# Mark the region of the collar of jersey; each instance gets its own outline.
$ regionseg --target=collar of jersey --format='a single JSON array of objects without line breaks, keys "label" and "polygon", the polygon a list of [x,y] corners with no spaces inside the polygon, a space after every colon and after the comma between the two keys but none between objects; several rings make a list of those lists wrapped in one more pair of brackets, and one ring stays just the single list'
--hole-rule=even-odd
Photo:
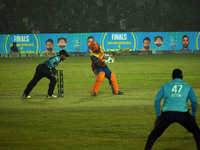
[{"label": "collar of jersey", "polygon": [[183,80],[179,78],[175,78],[174,81],[181,81]]}]

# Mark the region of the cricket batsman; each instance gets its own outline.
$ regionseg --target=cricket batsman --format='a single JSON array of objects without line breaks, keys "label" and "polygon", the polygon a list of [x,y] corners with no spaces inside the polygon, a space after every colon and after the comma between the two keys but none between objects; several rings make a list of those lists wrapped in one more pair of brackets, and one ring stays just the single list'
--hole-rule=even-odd
[{"label": "cricket batsman", "polygon": [[92,62],[92,68],[94,68],[94,70],[97,76],[96,75],[96,80],[93,86],[91,93],[92,96],[97,96],[100,86],[104,79],[105,76],[111,83],[112,85],[113,94],[120,95],[124,94],[123,93],[122,91],[119,91],[116,79],[114,72],[111,72],[107,65],[105,63],[104,52],[101,47],[100,47],[98,43],[94,42],[93,41],[90,45],[90,49],[92,50],[90,57]]},{"label": "cricket batsman", "polygon": [[55,76],[57,72],[58,71],[54,68],[62,61],[65,61],[63,60],[67,58],[65,57],[69,57],[69,56],[65,50],[60,50],[59,54],[58,56],[54,56],[45,61],[37,66],[35,74],[33,78],[29,83],[24,91],[22,95],[22,98],[26,98],[30,99],[32,97],[29,94],[39,81],[44,77],[48,78],[50,80],[48,92],[46,98],[55,98],[58,96],[54,95],[53,96],[53,92],[56,84],[56,80]]}]

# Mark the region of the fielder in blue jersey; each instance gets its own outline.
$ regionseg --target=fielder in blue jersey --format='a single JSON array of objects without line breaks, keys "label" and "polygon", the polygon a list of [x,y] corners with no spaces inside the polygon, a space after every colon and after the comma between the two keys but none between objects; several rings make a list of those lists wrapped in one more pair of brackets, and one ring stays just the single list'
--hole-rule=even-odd
[{"label": "fielder in blue jersey", "polygon": [[55,98],[58,96],[54,95],[53,96],[53,92],[56,84],[56,80],[55,76],[57,72],[58,71],[54,68],[62,61],[65,61],[63,60],[67,58],[65,57],[69,57],[69,56],[65,50],[61,50],[58,56],[54,56],[45,61],[37,66],[35,74],[33,78],[29,83],[24,91],[24,93],[22,95],[23,98],[30,98],[32,97],[28,95],[39,81],[40,80],[44,77],[48,78],[50,81],[49,86],[48,93],[46,97],[47,98]]},{"label": "fielder in blue jersey", "polygon": [[[150,150],[157,139],[157,138],[161,136],[163,132],[167,129],[168,126],[175,122],[179,123],[180,124],[193,134],[198,150],[200,150],[200,130],[196,122],[195,117],[196,112],[197,108],[197,100],[194,92],[191,86],[184,82],[182,80],[183,77],[182,72],[180,69],[177,69],[173,70],[172,75],[173,80],[170,82],[164,84],[158,92],[155,99],[155,103],[156,119],[155,126],[148,138],[145,148],[145,150]],[[192,113],[190,114],[188,110],[188,106],[187,105],[188,99],[190,99],[192,108]],[[164,97],[164,103],[162,108],[162,112],[160,114],[160,103],[163,97]]]}]

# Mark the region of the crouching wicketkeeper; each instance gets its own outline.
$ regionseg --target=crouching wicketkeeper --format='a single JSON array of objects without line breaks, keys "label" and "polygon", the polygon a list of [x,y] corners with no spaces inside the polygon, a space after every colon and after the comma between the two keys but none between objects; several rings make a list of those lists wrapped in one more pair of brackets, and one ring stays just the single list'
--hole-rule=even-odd
[{"label": "crouching wicketkeeper", "polygon": [[48,93],[46,97],[47,98],[55,98],[58,96],[53,95],[53,92],[56,84],[56,80],[55,76],[57,72],[58,71],[54,68],[62,61],[65,61],[63,60],[67,58],[65,57],[69,57],[69,56],[65,50],[61,50],[58,56],[54,56],[45,61],[37,66],[35,74],[33,78],[29,83],[24,91],[24,93],[22,95],[23,98],[31,98],[31,96],[29,96],[29,94],[38,82],[44,77],[48,78],[50,81],[49,86]]}]

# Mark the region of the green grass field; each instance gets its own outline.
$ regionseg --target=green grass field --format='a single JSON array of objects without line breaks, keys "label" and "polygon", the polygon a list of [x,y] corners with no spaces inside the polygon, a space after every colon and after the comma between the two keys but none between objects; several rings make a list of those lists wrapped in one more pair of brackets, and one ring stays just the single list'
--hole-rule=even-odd
[{"label": "green grass field", "polygon": [[[0,149],[5,150],[87,150],[143,150],[147,139],[153,127],[155,118],[154,101],[155,96],[160,87],[166,82],[171,80],[171,73],[173,69],[178,68],[182,69],[184,77],[183,80],[192,86],[196,94],[198,101],[200,100],[200,56],[190,55],[151,55],[147,56],[116,56],[114,64],[108,64],[109,68],[116,74],[118,85],[120,89],[126,93],[123,95],[112,95],[107,78],[102,82],[98,97],[93,97],[89,95],[95,80],[95,76],[91,70],[89,57],[69,57],[56,68],[64,70],[64,90],[65,94],[64,98],[52,99],[45,99],[49,83],[48,79],[43,78],[31,92],[32,99],[26,101],[20,97],[26,86],[33,76],[37,65],[47,58],[14,58],[0,59]],[[196,150],[195,142],[191,133],[178,124],[172,124],[155,143],[153,150]],[[200,107],[198,107],[196,116],[198,125],[200,126]],[[189,109],[191,104],[188,101]],[[57,87],[54,92],[57,93]]]}]

